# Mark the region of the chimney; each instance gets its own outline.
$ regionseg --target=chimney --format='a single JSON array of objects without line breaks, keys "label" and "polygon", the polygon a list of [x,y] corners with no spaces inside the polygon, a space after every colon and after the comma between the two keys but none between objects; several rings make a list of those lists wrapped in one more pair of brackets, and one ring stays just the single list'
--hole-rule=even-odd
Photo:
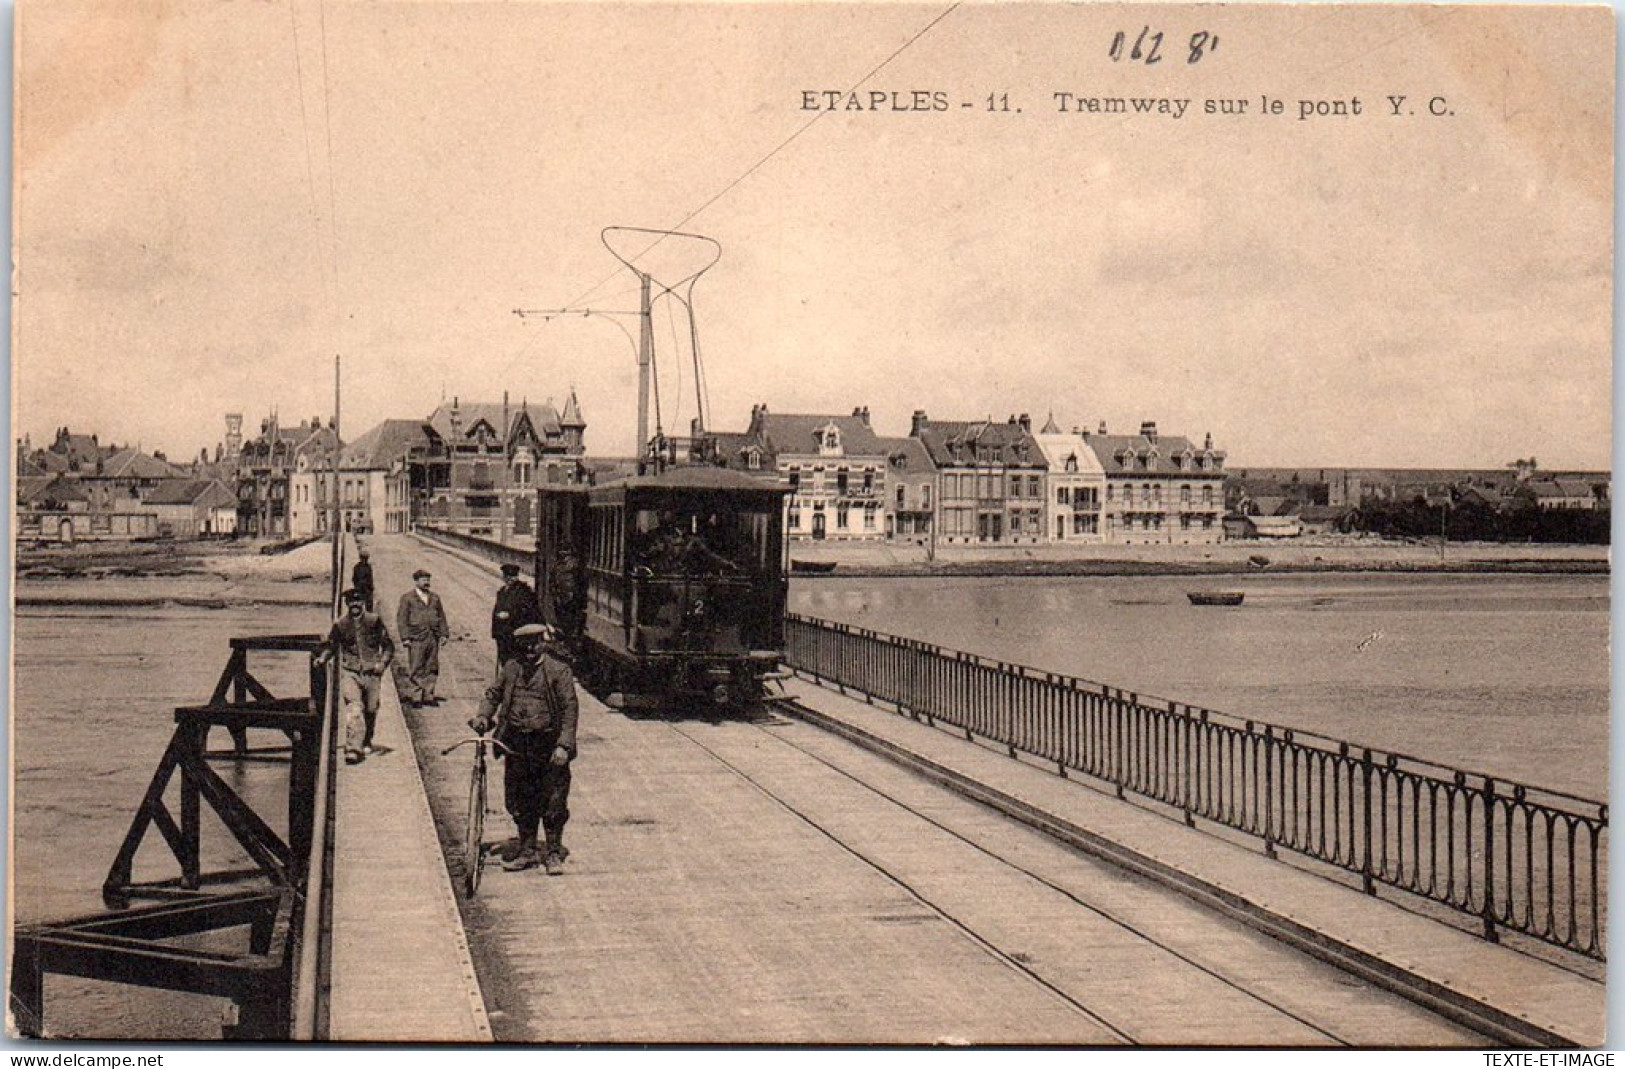
[{"label": "chimney", "polygon": [[1108,433],[1107,424],[1105,420],[1100,420],[1097,433],[1101,436],[1106,436]]},{"label": "chimney", "polygon": [[1207,432],[1205,436],[1204,446],[1204,450],[1211,451],[1213,447],[1213,441],[1211,432]]},{"label": "chimney", "polygon": [[509,432],[510,422],[509,392],[505,390],[503,396],[503,422],[502,435],[505,443]]},{"label": "chimney", "polygon": [[1030,415],[1026,413],[1022,413],[1018,418],[1018,423],[1023,432],[1031,433],[1031,422]]},{"label": "chimney", "polygon": [[927,414],[925,410],[915,410],[912,415],[910,436],[918,437],[927,421]]},{"label": "chimney", "polygon": [[1143,421],[1140,428],[1140,435],[1146,438],[1153,443],[1157,441],[1157,427],[1155,421]]}]

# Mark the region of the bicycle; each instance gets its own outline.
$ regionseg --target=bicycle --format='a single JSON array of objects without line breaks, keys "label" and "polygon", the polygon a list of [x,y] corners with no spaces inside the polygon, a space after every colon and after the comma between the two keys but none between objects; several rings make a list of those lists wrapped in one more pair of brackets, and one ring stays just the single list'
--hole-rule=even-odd
[{"label": "bicycle", "polygon": [[491,735],[478,735],[463,739],[442,751],[442,756],[446,756],[462,746],[474,745],[475,753],[471,774],[464,848],[463,885],[466,894],[471,897],[477,892],[488,849],[483,836],[487,797],[487,776],[486,747],[493,746],[511,754],[511,749]]}]

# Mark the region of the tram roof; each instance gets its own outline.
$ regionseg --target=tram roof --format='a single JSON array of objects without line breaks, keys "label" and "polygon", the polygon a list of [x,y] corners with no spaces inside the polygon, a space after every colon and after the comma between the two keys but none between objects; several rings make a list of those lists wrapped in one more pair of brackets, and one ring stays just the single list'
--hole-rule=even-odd
[{"label": "tram roof", "polygon": [[703,465],[673,467],[657,475],[637,475],[598,485],[598,489],[650,489],[750,491],[779,494],[788,493],[788,488],[776,480],[753,476],[723,468]]}]

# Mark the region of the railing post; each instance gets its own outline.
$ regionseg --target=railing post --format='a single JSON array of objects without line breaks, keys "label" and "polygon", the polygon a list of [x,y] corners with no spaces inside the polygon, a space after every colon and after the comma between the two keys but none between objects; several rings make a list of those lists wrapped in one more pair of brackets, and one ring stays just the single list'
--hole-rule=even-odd
[{"label": "railing post", "polygon": [[1375,895],[1375,889],[1372,864],[1372,807],[1371,803],[1373,768],[1371,749],[1362,749],[1361,762],[1362,786],[1362,818],[1363,822],[1362,837],[1362,854],[1361,873],[1363,890],[1369,895]]},{"label": "railing post", "polygon": [[1189,827],[1196,827],[1192,803],[1194,791],[1195,763],[1193,747],[1195,736],[1191,707],[1187,705],[1182,719],[1183,729],[1184,747],[1181,778],[1182,786],[1182,813],[1185,824]]},{"label": "railing post", "polygon": [[[1116,754],[1114,773],[1115,794],[1118,799],[1125,799],[1125,785],[1127,777],[1127,743],[1129,706],[1119,697],[1115,703],[1117,711],[1117,729],[1114,749]],[[1130,703],[1137,700],[1135,695],[1131,694],[1128,699]]]},{"label": "railing post", "polygon": [[1484,929],[1484,938],[1493,943],[1499,942],[1495,916],[1494,850],[1496,794],[1494,778],[1486,777],[1484,791],[1485,820],[1484,835],[1484,869],[1482,917]]},{"label": "railing post", "polygon": [[1265,760],[1264,765],[1264,851],[1266,856],[1272,859],[1276,859],[1275,837],[1274,744],[1274,730],[1272,725],[1265,724],[1264,729]]}]

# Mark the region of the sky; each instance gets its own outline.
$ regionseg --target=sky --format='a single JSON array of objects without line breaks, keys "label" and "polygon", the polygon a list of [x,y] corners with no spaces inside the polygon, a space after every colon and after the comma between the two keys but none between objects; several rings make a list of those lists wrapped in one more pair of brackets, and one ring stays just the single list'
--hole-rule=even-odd
[{"label": "sky", "polygon": [[[443,399],[581,402],[590,453],[628,454],[635,438],[634,318],[637,280],[599,242],[604,227],[678,228],[717,240],[722,257],[691,290],[712,427],[739,430],[757,402],[781,412],[871,412],[878,432],[905,435],[914,409],[945,420],[1053,415],[1059,425],[1212,437],[1234,466],[1496,467],[1533,454],[1545,469],[1607,469],[1610,455],[1613,26],[1608,8],[1201,7],[1044,4],[640,4],[24,0],[18,13],[13,429],[40,446],[61,426],[185,458],[222,440],[225,412],[292,422],[333,411],[333,356],[342,356],[342,429],[350,439],[385,418],[425,417]],[[663,426],[685,429],[696,408],[685,309],[668,297],[653,308]],[[1189,101],[1183,116],[1077,112],[1085,97]],[[694,269],[698,243],[665,241],[638,263],[668,283]],[[808,110],[808,94],[855,89],[879,110]],[[1142,26],[1164,33],[1155,65],[1130,57]],[[1245,115],[1205,115],[1206,100],[1247,101]],[[1196,32],[1218,36],[1193,64],[1188,45]],[[569,306],[597,315],[514,315]]]}]

